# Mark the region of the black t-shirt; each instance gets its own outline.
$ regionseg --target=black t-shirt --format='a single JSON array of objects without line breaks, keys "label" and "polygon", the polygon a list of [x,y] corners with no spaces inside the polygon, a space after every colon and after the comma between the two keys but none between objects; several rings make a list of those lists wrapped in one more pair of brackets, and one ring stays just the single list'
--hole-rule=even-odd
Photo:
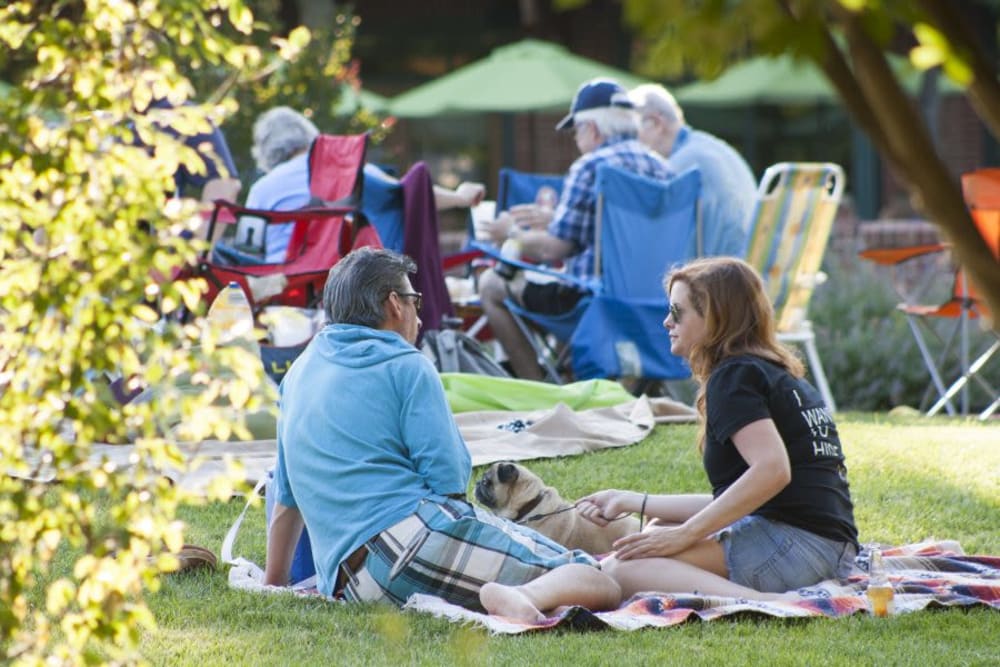
[{"label": "black t-shirt", "polygon": [[725,360],[710,376],[706,388],[706,432],[703,462],[715,497],[719,496],[747,470],[748,466],[731,440],[732,435],[752,422],[768,418],[773,420],[785,445],[791,465],[791,481],[784,489],[752,513],[808,530],[823,537],[857,544],[857,534],[843,454],[837,429],[819,393],[805,380],[796,378],[779,366],[756,356],[742,355]]}]

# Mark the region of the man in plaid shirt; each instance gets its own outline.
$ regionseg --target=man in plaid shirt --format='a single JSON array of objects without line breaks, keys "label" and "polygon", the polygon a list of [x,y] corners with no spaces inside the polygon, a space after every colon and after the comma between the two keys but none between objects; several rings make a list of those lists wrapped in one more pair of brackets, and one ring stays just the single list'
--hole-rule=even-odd
[{"label": "man in plaid shirt", "polygon": [[[499,243],[508,238],[518,239],[524,256],[547,263],[564,261],[567,274],[585,280],[594,277],[595,226],[597,207],[595,184],[598,165],[609,164],[645,177],[666,180],[675,174],[666,160],[638,141],[638,119],[627,93],[617,82],[609,79],[595,79],[583,84],[576,93],[569,114],[556,126],[556,130],[572,130],[581,156],[571,166],[565,179],[561,197],[554,212],[535,205],[515,207],[509,216],[501,216],[491,227],[491,236]],[[480,297],[492,331],[505,349],[515,375],[525,379],[543,379],[533,348],[503,303],[510,296],[530,311],[554,315],[570,311],[584,294],[574,287],[560,282],[537,283],[523,280],[507,280],[490,269],[480,277]]]}]

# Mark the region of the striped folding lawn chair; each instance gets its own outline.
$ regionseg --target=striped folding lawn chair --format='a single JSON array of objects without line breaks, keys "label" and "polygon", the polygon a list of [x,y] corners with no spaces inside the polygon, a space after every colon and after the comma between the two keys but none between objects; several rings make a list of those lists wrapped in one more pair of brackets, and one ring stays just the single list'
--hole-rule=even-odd
[{"label": "striped folding lawn chair", "polygon": [[775,309],[779,340],[800,345],[805,351],[811,375],[828,408],[834,412],[835,404],[817,349],[811,324],[807,317],[808,304],[815,286],[826,280],[820,268],[844,188],[845,178],[842,168],[834,163],[779,163],[767,168],[760,182],[750,229],[750,241],[746,260],[760,272]]}]

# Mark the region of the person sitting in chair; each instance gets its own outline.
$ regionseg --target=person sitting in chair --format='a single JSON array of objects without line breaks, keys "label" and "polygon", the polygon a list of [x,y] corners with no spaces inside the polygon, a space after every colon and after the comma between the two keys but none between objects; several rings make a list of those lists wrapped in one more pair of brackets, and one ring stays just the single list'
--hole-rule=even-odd
[{"label": "person sitting in chair", "polygon": [[[300,113],[286,106],[278,106],[263,113],[254,124],[252,153],[258,168],[265,173],[250,188],[245,204],[247,208],[263,210],[293,210],[307,205],[311,199],[309,184],[309,148],[320,132],[310,120]],[[481,184],[463,182],[456,189],[434,186],[435,203],[438,209],[473,206],[481,201],[486,190]],[[263,263],[281,263],[285,260],[294,225],[278,224],[266,226]],[[234,264],[261,263],[262,258],[249,256],[225,244],[216,243],[214,257],[217,262]],[[386,174],[373,165],[366,164],[364,178],[385,178]]]},{"label": "person sitting in chair", "polygon": [[757,185],[752,171],[744,159],[732,146],[711,134],[692,128],[686,124],[683,111],[672,95],[662,85],[646,84],[633,89],[629,95],[641,117],[638,138],[645,144],[666,158],[671,167],[679,173],[696,167],[701,175],[701,191],[699,205],[704,241],[700,254],[704,256],[723,255],[743,257],[746,251],[748,228],[755,204]]},{"label": "person sitting in chair", "polygon": [[[556,126],[556,130],[572,130],[581,156],[571,166],[565,179],[561,197],[549,221],[546,207],[531,205],[519,208],[516,215],[499,217],[491,226],[490,233],[498,244],[506,238],[518,238],[525,256],[547,262],[565,260],[567,272],[584,280],[594,276],[596,209],[596,174],[599,165],[610,164],[642,176],[665,180],[675,175],[667,161],[637,140],[638,122],[631,102],[624,88],[611,79],[594,79],[583,84],[576,93],[568,115]],[[559,282],[540,283],[506,280],[492,269],[480,276],[479,294],[492,331],[504,348],[514,372],[519,378],[540,380],[544,377],[534,351],[504,304],[505,298],[512,298],[531,311],[548,314],[569,312],[584,295],[578,289]]]}]

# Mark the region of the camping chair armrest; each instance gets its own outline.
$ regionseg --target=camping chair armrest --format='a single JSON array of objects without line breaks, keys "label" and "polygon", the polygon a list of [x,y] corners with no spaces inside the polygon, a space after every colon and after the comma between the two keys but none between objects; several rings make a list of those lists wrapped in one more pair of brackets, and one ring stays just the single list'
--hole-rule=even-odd
[{"label": "camping chair armrest", "polygon": [[295,222],[305,216],[314,219],[340,216],[355,212],[357,207],[345,206],[309,206],[287,210],[259,209],[248,208],[230,201],[218,199],[213,202],[214,208],[213,215],[218,216],[219,211],[226,210],[233,214],[233,218],[218,219],[218,222],[234,223],[238,221],[237,215],[247,215],[265,218],[269,224],[278,224]]},{"label": "camping chair armrest", "polygon": [[912,246],[899,247],[872,248],[860,252],[858,257],[884,266],[892,266],[919,257],[944,251],[948,249],[950,245],[943,243],[932,243]]},{"label": "camping chair armrest", "polygon": [[469,247],[480,251],[486,256],[499,262],[513,266],[523,270],[550,276],[585,291],[594,292],[598,291],[599,282],[592,280],[584,280],[561,271],[557,271],[547,266],[510,258],[502,257],[499,248],[492,244],[478,241],[470,241]]}]

